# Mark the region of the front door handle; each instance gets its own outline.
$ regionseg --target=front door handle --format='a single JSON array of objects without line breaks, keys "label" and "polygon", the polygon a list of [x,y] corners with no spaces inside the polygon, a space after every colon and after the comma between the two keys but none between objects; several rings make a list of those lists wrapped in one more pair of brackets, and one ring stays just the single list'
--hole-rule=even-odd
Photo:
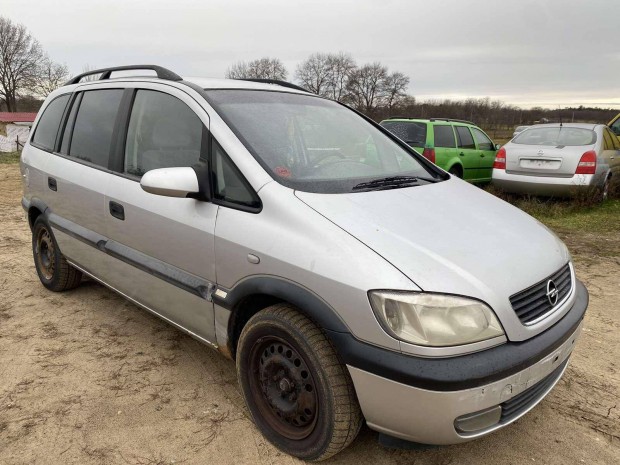
[{"label": "front door handle", "polygon": [[48,187],[53,191],[57,191],[57,183],[56,179],[52,178],[53,177],[48,177]]},{"label": "front door handle", "polygon": [[458,155],[462,156],[465,156],[464,152],[462,152]]},{"label": "front door handle", "polygon": [[124,211],[124,207],[120,204],[116,202],[110,200],[109,205],[109,211],[112,216],[118,219],[123,220],[125,219]]},{"label": "front door handle", "polygon": [[485,156],[483,152],[482,154],[481,152],[480,157],[484,157]]}]

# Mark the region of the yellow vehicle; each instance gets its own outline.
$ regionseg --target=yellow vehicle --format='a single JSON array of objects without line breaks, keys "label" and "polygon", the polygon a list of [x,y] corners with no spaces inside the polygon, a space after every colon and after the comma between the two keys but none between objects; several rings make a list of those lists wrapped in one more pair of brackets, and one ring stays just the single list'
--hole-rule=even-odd
[{"label": "yellow vehicle", "polygon": [[620,139],[620,112],[616,117],[611,120],[608,124],[609,127],[616,136]]}]

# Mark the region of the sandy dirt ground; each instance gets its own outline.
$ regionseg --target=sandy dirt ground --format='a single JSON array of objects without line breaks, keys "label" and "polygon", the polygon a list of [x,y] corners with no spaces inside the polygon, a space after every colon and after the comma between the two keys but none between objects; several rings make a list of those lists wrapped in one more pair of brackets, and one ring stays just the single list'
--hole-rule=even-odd
[{"label": "sandy dirt ground", "polygon": [[[49,292],[39,283],[32,261],[30,232],[20,205],[22,192],[17,165],[0,165],[0,465],[24,464],[281,464],[297,462],[266,442],[250,421],[238,388],[233,363],[98,284],[86,281],[76,290],[61,294]],[[620,464],[620,259],[616,256],[594,256],[581,253],[576,256],[577,273],[592,293],[584,330],[566,374],[552,393],[532,412],[508,428],[468,444],[421,451],[384,449],[377,442],[377,434],[365,427],[351,447],[328,462],[348,464],[530,464]],[[605,239],[620,243],[620,232]]]}]

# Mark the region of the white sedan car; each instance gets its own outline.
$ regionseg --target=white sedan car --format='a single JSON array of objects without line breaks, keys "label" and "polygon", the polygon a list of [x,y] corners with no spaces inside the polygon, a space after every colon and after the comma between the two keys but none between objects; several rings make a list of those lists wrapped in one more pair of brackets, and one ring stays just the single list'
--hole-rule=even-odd
[{"label": "white sedan car", "polygon": [[553,123],[527,128],[500,149],[496,156],[492,174],[492,183],[507,192],[547,196],[568,196],[587,188],[597,188],[606,199],[611,177],[620,178],[620,142],[606,125],[598,124],[572,123]]}]

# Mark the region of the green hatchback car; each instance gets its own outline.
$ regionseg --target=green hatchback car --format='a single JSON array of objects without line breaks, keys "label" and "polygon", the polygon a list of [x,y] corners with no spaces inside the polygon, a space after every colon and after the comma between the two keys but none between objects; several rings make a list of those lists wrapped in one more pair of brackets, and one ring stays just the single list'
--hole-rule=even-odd
[{"label": "green hatchback car", "polygon": [[430,119],[415,119],[396,117],[382,121],[380,125],[394,134],[438,166],[454,175],[471,182],[490,182],[491,178],[493,165],[499,145],[495,145],[485,132],[471,122],[462,120],[434,118]]}]

